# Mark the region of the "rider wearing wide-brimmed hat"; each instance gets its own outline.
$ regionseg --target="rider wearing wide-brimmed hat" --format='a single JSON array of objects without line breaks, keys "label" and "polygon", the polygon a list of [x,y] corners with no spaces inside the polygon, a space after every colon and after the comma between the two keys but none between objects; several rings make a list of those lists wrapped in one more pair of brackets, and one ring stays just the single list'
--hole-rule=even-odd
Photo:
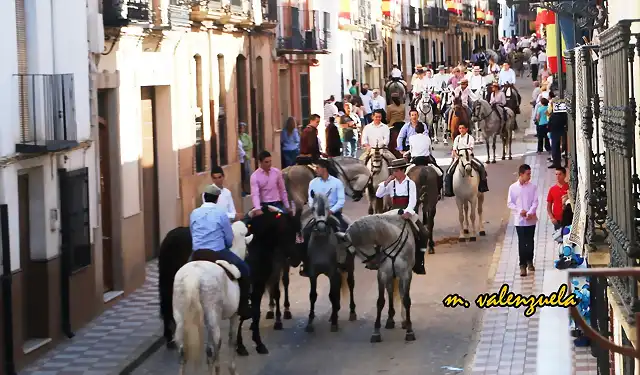
[{"label": "rider wearing wide-brimmed hat", "polygon": [[440,92],[441,92],[446,85],[448,81],[449,77],[446,73],[444,65],[440,65],[437,67],[438,73],[434,75],[433,79],[433,83],[434,91],[439,93]]},{"label": "rider wearing wide-brimmed hat", "polygon": [[418,199],[416,185],[404,172],[409,165],[405,159],[395,159],[390,164],[388,168],[391,174],[389,178],[379,184],[376,193],[376,197],[381,198],[386,196],[390,196],[392,200],[392,209],[398,209],[403,218],[408,220],[413,223],[412,227],[416,238],[416,257],[415,264],[413,269],[416,274],[425,274],[424,261],[424,254],[427,248],[428,234],[415,211]]},{"label": "rider wearing wide-brimmed hat", "polygon": [[500,86],[498,81],[494,81],[492,85],[492,92],[490,96],[490,103],[492,107],[496,112],[500,118],[503,126],[506,126],[507,114],[505,107],[506,105],[506,97],[504,93],[500,90]]}]

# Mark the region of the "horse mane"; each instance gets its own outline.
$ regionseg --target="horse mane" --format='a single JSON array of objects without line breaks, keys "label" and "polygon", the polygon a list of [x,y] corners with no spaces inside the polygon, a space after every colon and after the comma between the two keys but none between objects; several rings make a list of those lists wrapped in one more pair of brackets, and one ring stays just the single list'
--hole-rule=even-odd
[{"label": "horse mane", "polygon": [[340,164],[343,165],[347,165],[362,164],[362,163],[358,158],[341,156],[339,156],[332,158],[335,162]]},{"label": "horse mane", "polygon": [[388,214],[376,214],[363,217],[353,222],[349,227],[346,232],[349,236],[351,242],[354,246],[381,245],[387,244],[390,240],[394,240],[397,236],[393,229],[396,228],[401,228],[404,223],[404,219],[399,215],[392,215]]},{"label": "horse mane", "polygon": [[241,221],[237,221],[232,224],[232,231],[234,235],[231,248],[230,250],[235,254],[242,259],[244,259],[246,255],[246,251],[247,247],[246,238],[249,231],[246,225]]}]

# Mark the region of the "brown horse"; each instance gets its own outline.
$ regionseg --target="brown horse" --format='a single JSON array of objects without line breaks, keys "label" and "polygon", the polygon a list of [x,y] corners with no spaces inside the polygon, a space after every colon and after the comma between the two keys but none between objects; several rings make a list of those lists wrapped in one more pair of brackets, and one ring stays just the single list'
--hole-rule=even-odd
[{"label": "brown horse", "polygon": [[459,125],[462,124],[467,125],[465,126],[470,127],[470,122],[467,111],[463,105],[462,100],[460,96],[456,96],[453,100],[452,109],[449,115],[449,128],[452,135],[452,139],[455,139],[460,134],[458,130]]},{"label": "brown horse", "polygon": [[398,126],[395,124],[392,125],[394,126],[390,126],[390,135],[388,147],[389,151],[397,158],[402,158],[402,153],[396,149],[398,145],[397,144],[397,139],[402,127],[402,125]]}]

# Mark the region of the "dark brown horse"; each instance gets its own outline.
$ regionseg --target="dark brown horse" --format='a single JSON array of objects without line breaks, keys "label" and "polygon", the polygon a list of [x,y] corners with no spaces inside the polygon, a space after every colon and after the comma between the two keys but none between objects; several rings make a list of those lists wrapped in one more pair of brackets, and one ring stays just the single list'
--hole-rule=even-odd
[{"label": "dark brown horse", "polygon": [[463,124],[470,128],[470,122],[467,110],[465,108],[462,103],[462,100],[460,96],[456,96],[453,100],[452,109],[449,115],[449,128],[452,135],[452,139],[455,139],[460,134],[458,129],[459,125]]}]

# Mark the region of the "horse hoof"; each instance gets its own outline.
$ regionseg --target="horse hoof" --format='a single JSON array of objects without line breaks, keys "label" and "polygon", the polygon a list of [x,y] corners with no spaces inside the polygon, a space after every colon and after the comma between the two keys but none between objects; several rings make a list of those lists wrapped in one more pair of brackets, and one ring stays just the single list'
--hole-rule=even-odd
[{"label": "horse hoof", "polygon": [[380,334],[373,334],[370,339],[370,342],[373,343],[378,343],[382,342],[382,339]]},{"label": "horse hoof", "polygon": [[503,155],[502,160],[505,160],[505,156],[504,157]]},{"label": "horse hoof", "polygon": [[481,236],[486,236],[486,232],[484,231],[480,231],[479,234]]},{"label": "horse hoof", "polygon": [[236,352],[239,356],[248,356],[249,354],[245,346],[239,346],[241,347],[237,347]]},{"label": "horse hoof", "polygon": [[495,158],[491,163],[495,164],[496,162]]},{"label": "horse hoof", "polygon": [[338,332],[339,328],[338,330],[338,326],[336,323],[335,325],[331,325],[330,330],[332,332]]},{"label": "horse hoof", "polygon": [[405,336],[405,341],[411,342],[409,341],[414,341],[416,340],[415,333],[413,332],[407,332]]},{"label": "horse hoof", "polygon": [[276,321],[274,324],[274,330],[283,330],[283,323],[280,321]]},{"label": "horse hoof", "polygon": [[166,348],[169,350],[175,350],[177,347],[176,343],[173,341],[168,341],[166,344]]},{"label": "horse hoof", "polygon": [[461,242],[466,242],[466,238],[462,237],[461,236],[458,240],[458,242],[463,243]]},{"label": "horse hoof", "polygon": [[385,329],[394,329],[395,327],[395,322],[393,321],[387,321],[385,327]]},{"label": "horse hoof", "polygon": [[468,229],[464,229],[463,232],[465,234],[469,234],[469,230]]},{"label": "horse hoof", "polygon": [[512,156],[510,156],[509,155],[508,160],[512,160]]},{"label": "horse hoof", "polygon": [[435,250],[433,248],[429,248],[428,250],[428,254],[435,254]]},{"label": "horse hoof", "polygon": [[292,319],[292,315],[290,311],[286,310],[285,310],[283,315],[283,319],[287,320],[291,320]]},{"label": "horse hoof", "polygon": [[266,314],[265,319],[274,319],[274,312],[272,311],[268,311]]},{"label": "horse hoof", "polygon": [[269,354],[269,352],[265,345],[263,344],[261,344],[256,347],[257,354],[263,354],[261,355]]},{"label": "horse hoof", "polygon": [[478,239],[474,236],[473,236],[469,238],[470,242],[474,242]]},{"label": "horse hoof", "polygon": [[305,329],[305,332],[309,333],[313,333],[315,330],[313,326],[311,325],[307,325]]},{"label": "horse hoof", "polygon": [[356,321],[357,319],[357,314],[355,312],[351,312],[349,315],[349,321]]}]

